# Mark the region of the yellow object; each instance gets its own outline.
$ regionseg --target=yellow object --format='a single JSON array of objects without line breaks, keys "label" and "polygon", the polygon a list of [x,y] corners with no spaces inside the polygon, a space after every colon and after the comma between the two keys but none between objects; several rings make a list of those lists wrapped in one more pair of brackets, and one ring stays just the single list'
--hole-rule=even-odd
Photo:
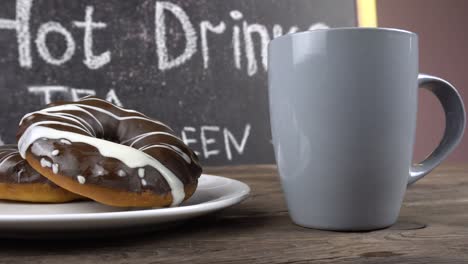
[{"label": "yellow object", "polygon": [[376,4],[376,0],[356,0],[357,13],[358,17],[358,26],[363,27],[377,27],[377,15]]}]

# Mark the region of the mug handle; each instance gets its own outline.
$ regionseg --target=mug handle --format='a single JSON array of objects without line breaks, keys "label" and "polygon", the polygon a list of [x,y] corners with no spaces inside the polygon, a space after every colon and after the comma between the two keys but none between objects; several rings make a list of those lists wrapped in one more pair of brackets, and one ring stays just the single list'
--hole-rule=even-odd
[{"label": "mug handle", "polygon": [[419,163],[413,165],[410,169],[410,176],[408,180],[408,185],[410,185],[423,177],[433,170],[437,166],[453,151],[462,138],[465,126],[465,114],[464,105],[461,97],[455,87],[448,82],[440,78],[424,74],[419,74],[418,79],[418,85],[420,88],[424,88],[432,92],[439,100],[445,112],[445,129],[443,137],[441,141],[437,147],[426,159]]}]

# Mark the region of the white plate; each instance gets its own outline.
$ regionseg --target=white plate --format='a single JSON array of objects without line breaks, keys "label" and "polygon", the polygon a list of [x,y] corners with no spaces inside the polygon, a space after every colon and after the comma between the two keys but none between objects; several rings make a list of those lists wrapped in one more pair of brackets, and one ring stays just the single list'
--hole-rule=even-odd
[{"label": "white plate", "polygon": [[133,210],[107,206],[94,202],[88,201],[58,204],[39,204],[8,202],[0,202],[0,236],[7,237],[47,238],[77,236],[106,236],[126,233],[143,232],[167,226],[169,222],[178,221],[213,212],[237,204],[249,196],[250,189],[247,185],[239,181],[219,176],[203,174],[199,180],[199,185],[193,196],[179,207],[157,209]]}]

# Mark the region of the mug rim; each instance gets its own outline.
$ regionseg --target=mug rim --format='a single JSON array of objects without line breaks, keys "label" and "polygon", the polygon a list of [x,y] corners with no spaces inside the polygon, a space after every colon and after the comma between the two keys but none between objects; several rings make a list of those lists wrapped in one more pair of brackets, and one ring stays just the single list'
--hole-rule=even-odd
[{"label": "mug rim", "polygon": [[309,34],[314,33],[333,32],[346,31],[362,31],[389,32],[402,34],[405,34],[418,37],[417,33],[407,30],[395,28],[377,27],[337,27],[335,28],[326,28],[309,30],[298,32],[285,34],[276,38],[272,39],[272,42],[279,39],[289,38],[301,35]]}]

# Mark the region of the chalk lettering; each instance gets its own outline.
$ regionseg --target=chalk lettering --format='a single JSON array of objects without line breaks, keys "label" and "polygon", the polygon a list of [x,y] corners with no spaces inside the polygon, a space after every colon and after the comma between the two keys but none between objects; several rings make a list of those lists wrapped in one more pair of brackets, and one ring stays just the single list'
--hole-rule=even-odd
[{"label": "chalk lettering", "polygon": [[256,59],[254,43],[252,38],[252,34],[256,33],[260,36],[261,44],[261,57],[263,66],[266,71],[267,67],[267,52],[268,44],[270,40],[269,34],[265,26],[260,24],[249,24],[244,21],[243,25],[243,29],[245,46],[245,50],[247,61],[247,72],[249,76],[253,75],[257,72],[257,68],[258,68]]},{"label": "chalk lettering", "polygon": [[243,154],[243,153],[245,149],[248,137],[249,137],[251,126],[252,125],[248,124],[245,127],[243,135],[240,143],[238,143],[233,134],[226,128],[225,127],[223,131],[225,147],[226,155],[228,160],[232,160],[231,142],[238,153],[239,154]]},{"label": "chalk lettering", "polygon": [[[39,55],[47,62],[53,65],[61,65],[71,59],[75,51],[75,43],[73,38],[70,32],[65,29],[60,23],[51,21],[43,24],[39,27],[36,40],[36,44],[38,51]],[[63,36],[66,42],[66,49],[62,55],[62,56],[58,58],[54,58],[50,52],[48,48],[46,43],[47,35],[52,32],[60,34]]]},{"label": "chalk lettering", "polygon": [[207,137],[206,133],[209,131],[212,132],[217,132],[221,129],[217,126],[201,126],[201,131],[200,135],[202,148],[204,158],[209,158],[209,157],[214,155],[218,155],[220,151],[217,149],[208,150],[208,145],[210,145],[216,143],[216,142],[215,138],[211,138]]},{"label": "chalk lettering", "polygon": [[[96,95],[96,91],[92,89],[88,89],[74,88],[65,86],[55,85],[46,85],[42,86],[31,86],[27,88],[29,93],[42,96],[42,100],[44,104],[48,104],[52,102],[52,95],[57,93],[61,93],[67,98],[73,100],[71,101],[76,101],[85,96],[92,95],[92,96]],[[122,107],[123,105],[121,101],[118,97],[114,89],[110,89],[105,96],[106,100],[118,106]]]},{"label": "chalk lettering", "polygon": [[330,28],[325,24],[320,22],[318,23],[316,23],[310,26],[308,30],[324,29]]},{"label": "chalk lettering", "polygon": [[[181,132],[181,138],[184,143],[188,146],[191,144],[197,143],[197,140],[194,138],[190,138],[187,136],[187,132],[192,132],[192,133],[196,132],[196,129],[194,127],[186,126],[188,127],[184,127]],[[200,153],[196,151],[194,151],[196,155],[200,155]]]},{"label": "chalk lettering", "polygon": [[[273,27],[273,38],[276,38],[283,35],[283,29],[281,25],[275,24]],[[300,30],[299,29],[297,26],[293,26],[288,30],[287,34],[294,33]]]},{"label": "chalk lettering", "polygon": [[239,20],[243,18],[243,14],[240,11],[236,10],[232,10],[231,12],[230,10],[230,15],[232,19],[237,20]]},{"label": "chalk lettering", "polygon": [[123,105],[120,100],[117,96],[114,89],[110,89],[106,96],[106,100],[118,106],[122,107]]},{"label": "chalk lettering", "polygon": [[276,38],[283,35],[283,29],[281,25],[275,24],[273,27],[272,31],[273,33],[273,38]]},{"label": "chalk lettering", "polygon": [[20,66],[27,68],[31,68],[32,64],[31,52],[30,35],[29,23],[32,3],[32,0],[17,0],[16,5],[16,20],[6,19],[0,19],[0,29],[9,29],[16,30],[17,39],[18,47],[18,58]]},{"label": "chalk lettering", "polygon": [[[233,50],[234,64],[237,69],[241,69],[241,50],[240,31],[240,27],[236,25],[233,27],[232,42]],[[243,16],[241,12],[237,10],[234,10],[230,12],[230,16],[231,16],[233,20],[238,20],[242,19]]]},{"label": "chalk lettering", "polygon": [[30,86],[29,88],[28,86],[28,91],[33,94],[43,95],[42,99],[44,104],[48,104],[51,103],[51,97],[53,93],[62,92],[60,93],[67,92],[68,92],[68,87],[64,86]]},{"label": "chalk lettering", "polygon": [[274,27],[273,28],[272,30],[273,34],[273,38],[276,38],[283,35],[283,29],[281,25],[276,24],[272,26]]},{"label": "chalk lettering", "polygon": [[90,69],[98,69],[105,65],[109,63],[111,59],[110,51],[106,51],[103,53],[98,55],[94,55],[93,50],[93,29],[102,29],[107,27],[107,24],[102,22],[93,22],[92,16],[95,9],[91,6],[87,6],[85,13],[85,22],[77,21],[73,22],[74,26],[84,29],[84,50],[85,58],[83,62]]},{"label": "chalk lettering", "polygon": [[[175,4],[168,2],[161,2],[157,1],[155,7],[155,29],[156,47],[158,58],[158,68],[163,71],[179,66],[189,60],[197,51],[197,35],[187,15],[182,8]],[[177,18],[184,32],[186,42],[184,52],[171,60],[169,57],[167,45],[166,30],[165,11],[171,12],[174,17]]]},{"label": "chalk lettering", "polygon": [[209,49],[208,45],[207,34],[208,31],[212,32],[216,34],[220,34],[224,32],[226,27],[224,22],[220,22],[219,24],[215,26],[208,21],[202,21],[200,24],[201,43],[202,49],[203,64],[205,69],[208,68],[209,54],[208,49]]}]

